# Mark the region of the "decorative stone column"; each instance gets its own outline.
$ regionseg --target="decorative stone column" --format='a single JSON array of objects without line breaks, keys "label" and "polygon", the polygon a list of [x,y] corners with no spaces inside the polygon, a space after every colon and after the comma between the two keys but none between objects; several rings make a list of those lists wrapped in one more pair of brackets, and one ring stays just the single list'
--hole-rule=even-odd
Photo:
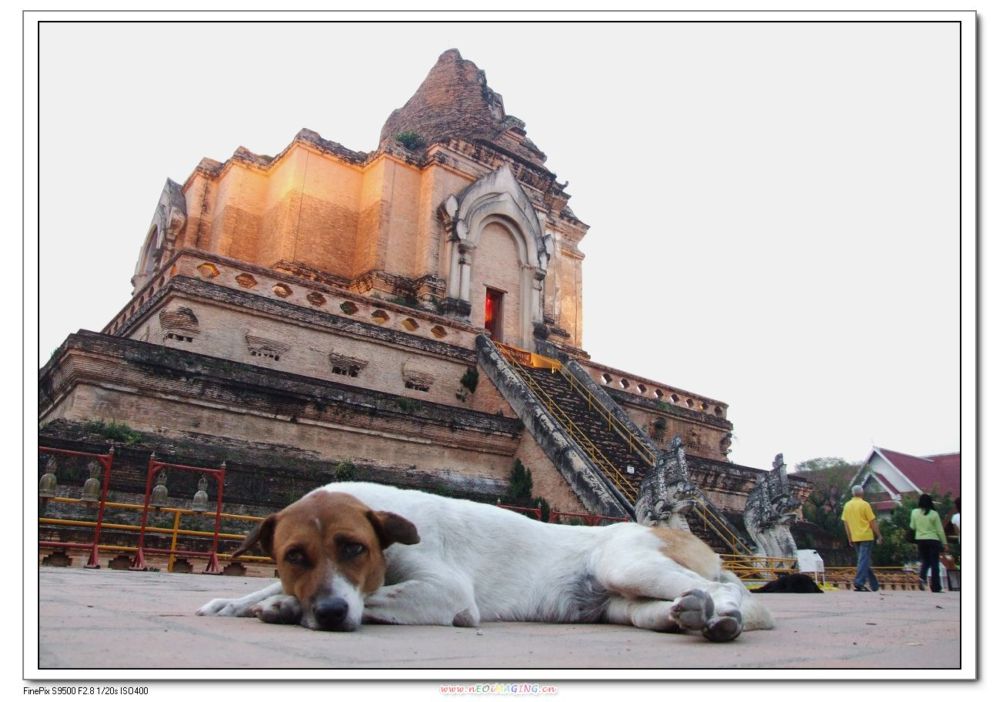
[{"label": "decorative stone column", "polygon": [[544,270],[535,269],[532,279],[532,295],[531,299],[532,319],[533,324],[544,323],[544,318],[543,306],[544,300],[544,283],[546,275]]},{"label": "decorative stone column", "polygon": [[471,272],[472,254],[473,246],[467,242],[459,243],[459,278],[460,282],[459,299],[467,303],[471,303]]}]

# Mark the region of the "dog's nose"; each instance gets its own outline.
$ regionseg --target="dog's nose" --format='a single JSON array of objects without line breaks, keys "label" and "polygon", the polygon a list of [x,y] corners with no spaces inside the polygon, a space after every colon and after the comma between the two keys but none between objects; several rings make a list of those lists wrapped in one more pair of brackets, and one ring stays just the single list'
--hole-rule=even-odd
[{"label": "dog's nose", "polygon": [[318,601],[314,606],[314,614],[319,628],[327,630],[335,630],[344,629],[349,607],[347,602],[343,598],[337,597],[330,597]]}]

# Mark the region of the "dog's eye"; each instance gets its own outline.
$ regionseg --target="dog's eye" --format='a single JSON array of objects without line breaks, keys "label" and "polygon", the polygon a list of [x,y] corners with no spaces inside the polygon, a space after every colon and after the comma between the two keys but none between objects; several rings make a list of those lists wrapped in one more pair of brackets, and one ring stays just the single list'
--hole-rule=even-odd
[{"label": "dog's eye", "polygon": [[307,566],[309,562],[305,553],[299,549],[292,549],[287,552],[284,557],[284,561],[292,565],[303,567]]},{"label": "dog's eye", "polygon": [[341,544],[340,548],[340,554],[342,559],[352,559],[357,557],[364,553],[366,549],[364,545],[354,542],[349,542]]}]

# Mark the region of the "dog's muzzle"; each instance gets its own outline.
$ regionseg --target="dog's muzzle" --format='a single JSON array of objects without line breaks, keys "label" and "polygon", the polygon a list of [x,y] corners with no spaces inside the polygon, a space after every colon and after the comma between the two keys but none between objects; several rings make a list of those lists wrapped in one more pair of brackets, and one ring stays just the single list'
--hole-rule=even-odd
[{"label": "dog's muzzle", "polygon": [[348,618],[349,610],[349,603],[342,597],[327,597],[318,600],[313,604],[312,613],[317,629],[329,631],[352,631],[357,628],[357,623]]}]

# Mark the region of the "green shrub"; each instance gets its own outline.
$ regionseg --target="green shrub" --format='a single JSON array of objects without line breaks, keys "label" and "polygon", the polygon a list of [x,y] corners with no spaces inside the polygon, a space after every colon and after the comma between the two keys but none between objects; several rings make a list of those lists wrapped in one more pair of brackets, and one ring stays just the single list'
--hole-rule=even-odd
[{"label": "green shrub", "polygon": [[536,498],[536,502],[535,506],[541,509],[541,517],[541,522],[548,522],[550,517],[551,507],[549,503],[543,498]]},{"label": "green shrub", "polygon": [[84,429],[88,432],[98,434],[110,440],[131,446],[137,444],[142,438],[140,433],[130,428],[127,424],[117,422],[113,420],[107,423],[102,420],[89,421],[84,425]]},{"label": "green shrub", "polygon": [[356,480],[357,476],[357,470],[355,464],[349,461],[339,461],[334,468],[334,479],[339,482]]},{"label": "green shrub", "polygon": [[530,469],[529,471],[518,458],[515,462],[510,475],[508,488],[503,500],[507,504],[515,506],[528,507],[533,506],[532,494],[533,484]]},{"label": "green shrub", "polygon": [[478,369],[475,367],[469,367],[460,380],[461,385],[467,389],[471,393],[475,392],[478,384],[479,376]]},{"label": "green shrub", "polygon": [[418,149],[426,145],[424,138],[417,133],[412,131],[406,131],[396,134],[396,141],[406,148],[410,150]]},{"label": "green shrub", "polygon": [[412,414],[419,409],[421,405],[420,401],[408,398],[400,398],[395,401],[401,411],[408,414]]}]

